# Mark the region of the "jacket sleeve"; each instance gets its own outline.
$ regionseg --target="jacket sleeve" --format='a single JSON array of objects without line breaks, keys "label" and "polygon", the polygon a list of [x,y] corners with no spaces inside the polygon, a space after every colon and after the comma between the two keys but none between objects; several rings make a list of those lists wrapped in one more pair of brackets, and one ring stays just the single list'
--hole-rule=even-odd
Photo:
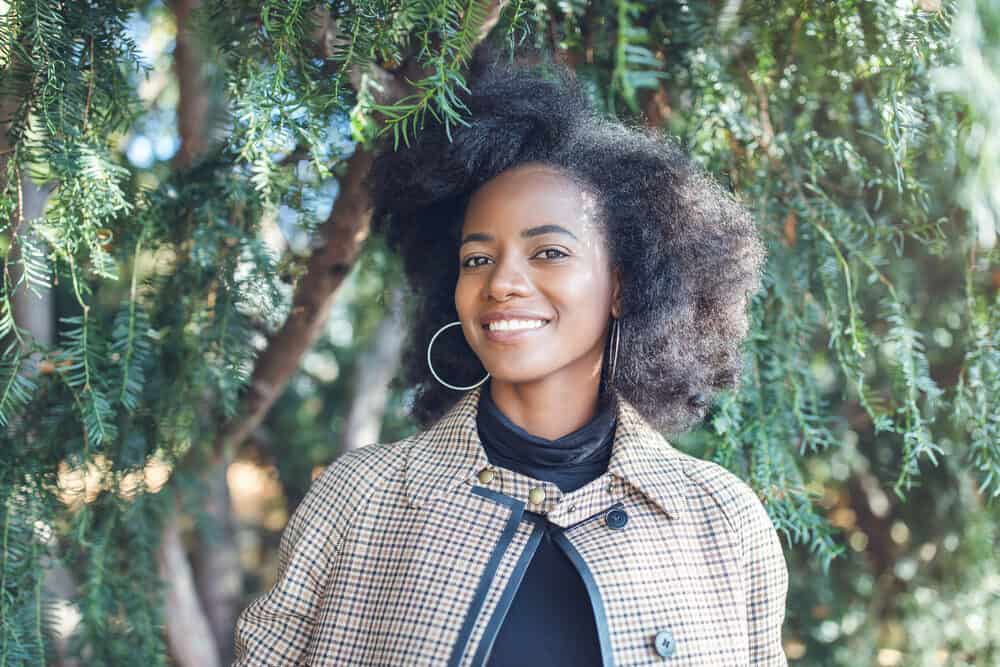
[{"label": "jacket sleeve", "polygon": [[271,589],[251,602],[240,614],[236,623],[233,667],[283,667],[304,664],[315,620],[332,566],[332,560],[345,528],[342,498],[351,494],[343,487],[345,462],[343,456],[332,464],[316,479],[288,522],[280,540],[277,579]]},{"label": "jacket sleeve", "polygon": [[750,487],[745,486],[745,501],[740,522],[742,551],[747,580],[747,609],[750,664],[756,667],[785,667],[787,663],[782,644],[782,627],[785,615],[788,584],[788,571],[779,537],[764,507]]}]

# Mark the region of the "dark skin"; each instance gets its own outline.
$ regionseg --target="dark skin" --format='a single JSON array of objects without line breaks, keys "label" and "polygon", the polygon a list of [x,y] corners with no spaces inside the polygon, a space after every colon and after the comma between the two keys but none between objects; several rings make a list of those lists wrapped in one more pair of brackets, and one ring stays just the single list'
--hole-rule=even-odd
[{"label": "dark skin", "polygon": [[[493,401],[510,420],[533,435],[553,440],[581,428],[596,414],[601,369],[612,317],[620,316],[620,274],[612,265],[598,221],[594,195],[555,168],[542,164],[529,164],[505,171],[481,186],[471,197],[463,223],[459,253],[460,270],[455,290],[455,303],[465,338],[491,376],[488,384]],[[549,320],[546,325],[505,341],[491,340],[479,319],[485,312],[520,307]],[[554,224],[564,230],[537,227]]]}]

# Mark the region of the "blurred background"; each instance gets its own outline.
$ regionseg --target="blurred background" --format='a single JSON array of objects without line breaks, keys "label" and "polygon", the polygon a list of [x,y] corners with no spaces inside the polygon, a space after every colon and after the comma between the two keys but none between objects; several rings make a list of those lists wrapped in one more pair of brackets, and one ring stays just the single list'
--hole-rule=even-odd
[{"label": "blurred background", "polygon": [[784,642],[791,665],[1000,665],[1000,579],[997,496],[1000,492],[1000,6],[996,0],[712,0],[707,2],[606,0],[361,0],[112,2],[108,0],[0,0],[0,519],[0,665],[220,665],[229,663],[237,613],[274,583],[280,533],[315,476],[345,450],[410,435],[407,388],[393,382],[408,323],[398,264],[369,229],[370,211],[360,186],[379,135],[406,143],[429,112],[456,122],[464,112],[454,99],[475,47],[488,40],[516,56],[538,46],[573,68],[603,112],[674,136],[753,211],[770,251],[764,288],[754,302],[743,387],[718,399],[699,428],[670,438],[676,447],[730,467],[757,490],[782,537],[791,574]]}]

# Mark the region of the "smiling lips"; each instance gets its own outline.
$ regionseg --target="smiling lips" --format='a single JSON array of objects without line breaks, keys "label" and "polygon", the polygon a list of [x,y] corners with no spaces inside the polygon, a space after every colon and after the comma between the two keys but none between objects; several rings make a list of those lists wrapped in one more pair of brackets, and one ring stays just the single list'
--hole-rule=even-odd
[{"label": "smiling lips", "polygon": [[487,338],[492,341],[501,342],[521,339],[531,335],[538,330],[544,328],[550,321],[542,319],[510,319],[506,320],[495,320],[483,325]]},{"label": "smiling lips", "polygon": [[544,325],[547,321],[543,319],[519,320],[515,318],[510,320],[497,320],[487,323],[486,327],[491,331],[502,330],[514,330],[538,328]]},{"label": "smiling lips", "polygon": [[539,309],[526,307],[509,307],[495,308],[482,313],[479,317],[479,321],[487,339],[494,342],[518,342],[522,339],[530,337],[536,332],[548,325],[551,319]]}]

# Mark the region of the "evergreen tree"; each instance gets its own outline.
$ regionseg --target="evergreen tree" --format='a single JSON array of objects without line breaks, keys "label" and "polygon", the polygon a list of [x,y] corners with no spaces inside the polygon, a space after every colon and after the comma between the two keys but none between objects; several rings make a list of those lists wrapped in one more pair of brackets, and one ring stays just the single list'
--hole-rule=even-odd
[{"label": "evergreen tree", "polygon": [[[400,328],[399,269],[369,228],[360,182],[381,132],[408,143],[429,114],[461,124],[465,110],[456,96],[477,43],[494,38],[513,53],[540,46],[574,68],[604,112],[672,134],[752,208],[770,251],[764,289],[755,301],[743,387],[718,399],[702,426],[674,441],[682,449],[724,464],[756,488],[786,544],[791,576],[785,647],[791,661],[804,665],[983,665],[1000,663],[1000,573],[996,499],[1000,494],[1000,193],[1000,7],[992,0],[638,2],[602,1],[174,0],[167,2],[0,0],[0,576],[0,664],[224,664],[229,656],[234,613],[269,585],[278,534],[315,473],[347,447],[405,436],[407,391],[390,383]],[[245,480],[279,502],[251,518],[240,514]],[[352,378],[377,368],[385,379],[360,387]]]}]

